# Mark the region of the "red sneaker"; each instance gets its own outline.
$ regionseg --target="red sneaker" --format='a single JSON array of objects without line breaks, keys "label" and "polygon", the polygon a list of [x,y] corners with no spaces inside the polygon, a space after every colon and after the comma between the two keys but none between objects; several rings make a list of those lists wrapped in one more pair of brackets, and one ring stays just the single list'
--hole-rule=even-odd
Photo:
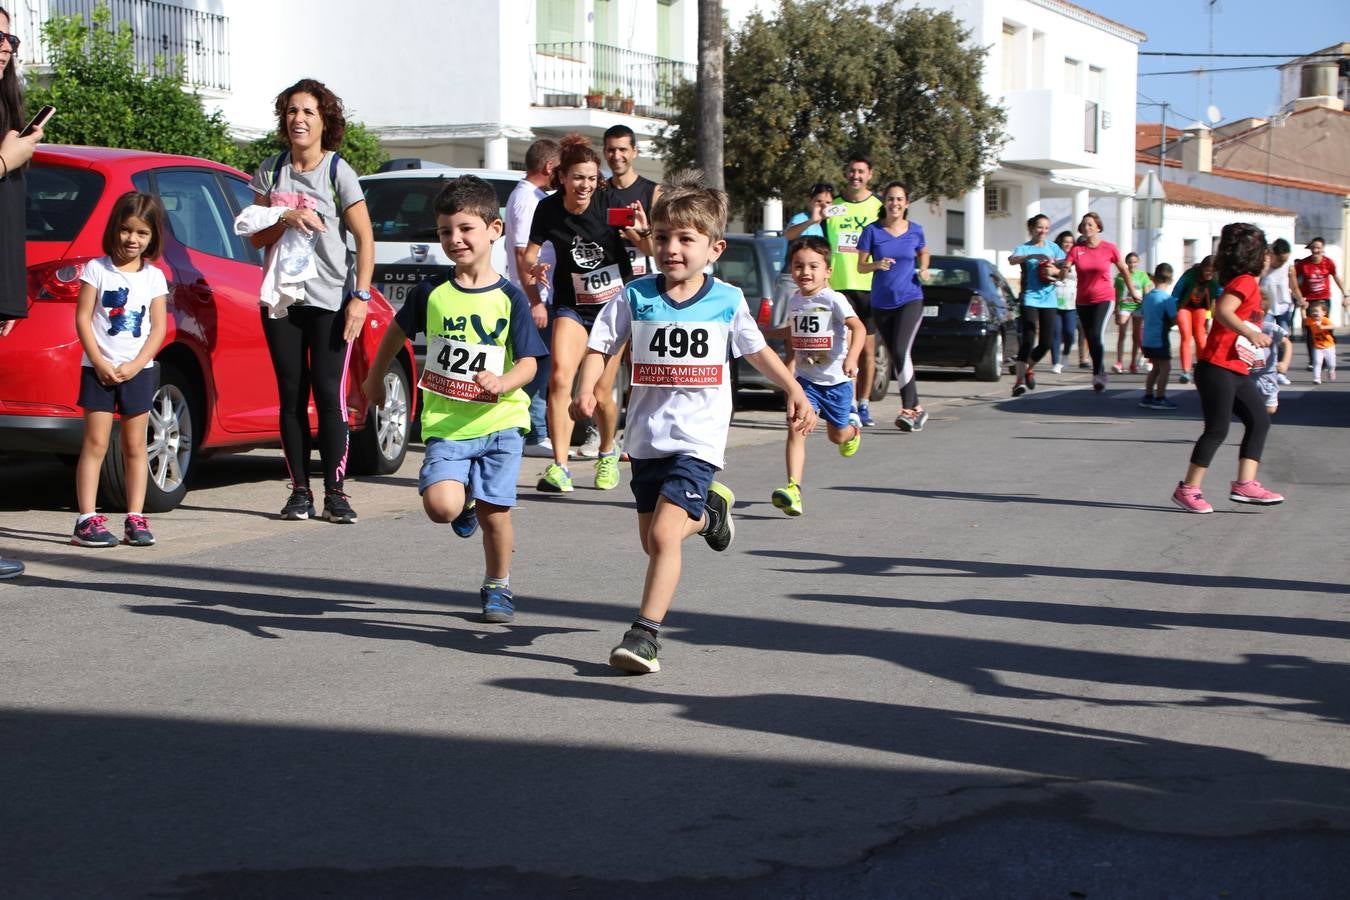
[{"label": "red sneaker", "polygon": [[1267,490],[1256,480],[1248,481],[1235,481],[1231,483],[1229,499],[1234,502],[1257,505],[1276,505],[1284,501],[1284,497],[1277,493]]},{"label": "red sneaker", "polygon": [[1172,496],[1172,502],[1179,507],[1188,512],[1202,514],[1213,513],[1213,508],[1204,498],[1199,488],[1186,485],[1184,482],[1179,482]]}]

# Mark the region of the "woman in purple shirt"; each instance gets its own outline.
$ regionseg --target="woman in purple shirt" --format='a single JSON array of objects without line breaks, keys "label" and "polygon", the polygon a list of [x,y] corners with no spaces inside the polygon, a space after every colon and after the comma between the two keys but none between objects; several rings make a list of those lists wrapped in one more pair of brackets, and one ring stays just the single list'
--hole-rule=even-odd
[{"label": "woman in purple shirt", "polygon": [[911,351],[923,314],[923,295],[920,282],[928,279],[929,254],[922,227],[907,218],[908,194],[906,185],[891,181],[884,189],[882,195],[883,208],[878,222],[866,226],[858,240],[858,273],[875,273],[871,293],[871,309],[879,338],[886,340],[901,387],[901,408],[894,422],[903,431],[920,431],[929,417],[919,402]]}]

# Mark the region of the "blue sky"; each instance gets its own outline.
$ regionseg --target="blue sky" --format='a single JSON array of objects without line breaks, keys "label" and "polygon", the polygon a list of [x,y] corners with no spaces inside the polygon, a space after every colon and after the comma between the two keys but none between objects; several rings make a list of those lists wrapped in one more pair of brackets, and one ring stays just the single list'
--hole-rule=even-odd
[{"label": "blue sky", "polygon": [[[1241,52],[1310,53],[1340,41],[1350,41],[1350,4],[1337,0],[1317,4],[1283,3],[1272,0],[1217,0],[1214,19],[1214,51]],[[1209,52],[1210,0],[1073,0],[1079,5],[1148,34],[1148,39],[1139,50]],[[1279,85],[1278,71],[1274,68],[1250,71],[1212,73],[1213,99],[1225,122],[1247,116],[1267,116],[1277,110]],[[1141,77],[1137,83],[1139,94],[1170,104],[1168,123],[1179,127],[1204,116],[1211,99],[1207,77],[1178,76]],[[1207,58],[1139,57],[1139,72],[1184,70],[1209,65]],[[1214,59],[1214,68],[1286,62],[1286,59]],[[1158,122],[1161,112],[1157,107],[1139,106],[1138,121]]]}]

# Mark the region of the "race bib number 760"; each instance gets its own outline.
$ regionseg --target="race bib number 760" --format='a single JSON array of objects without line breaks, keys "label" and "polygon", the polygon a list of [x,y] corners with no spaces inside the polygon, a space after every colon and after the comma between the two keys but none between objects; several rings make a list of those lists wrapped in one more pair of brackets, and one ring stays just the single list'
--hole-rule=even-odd
[{"label": "race bib number 760", "polygon": [[632,355],[632,383],[636,385],[675,387],[715,387],[723,384],[729,333],[728,326],[721,322],[634,321],[633,326]]}]

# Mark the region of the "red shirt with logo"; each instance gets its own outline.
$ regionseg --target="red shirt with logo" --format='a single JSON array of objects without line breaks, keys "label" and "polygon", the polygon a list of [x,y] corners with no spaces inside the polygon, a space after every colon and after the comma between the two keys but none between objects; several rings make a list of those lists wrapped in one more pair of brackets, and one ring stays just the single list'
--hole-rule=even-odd
[{"label": "red shirt with logo", "polygon": [[1332,278],[1336,273],[1335,263],[1325,254],[1319,261],[1310,256],[1295,262],[1295,269],[1300,290],[1306,300],[1327,300],[1331,298],[1330,285]]},{"label": "red shirt with logo", "polygon": [[[1199,354],[1201,360],[1230,370],[1243,375],[1250,374],[1252,364],[1240,358],[1236,345],[1240,334],[1224,326],[1217,315],[1213,318],[1212,326],[1204,347]],[[1257,278],[1244,273],[1231,280],[1224,288],[1224,295],[1232,295],[1238,298],[1239,304],[1234,314],[1241,320],[1253,323],[1259,328],[1264,317]]]}]

